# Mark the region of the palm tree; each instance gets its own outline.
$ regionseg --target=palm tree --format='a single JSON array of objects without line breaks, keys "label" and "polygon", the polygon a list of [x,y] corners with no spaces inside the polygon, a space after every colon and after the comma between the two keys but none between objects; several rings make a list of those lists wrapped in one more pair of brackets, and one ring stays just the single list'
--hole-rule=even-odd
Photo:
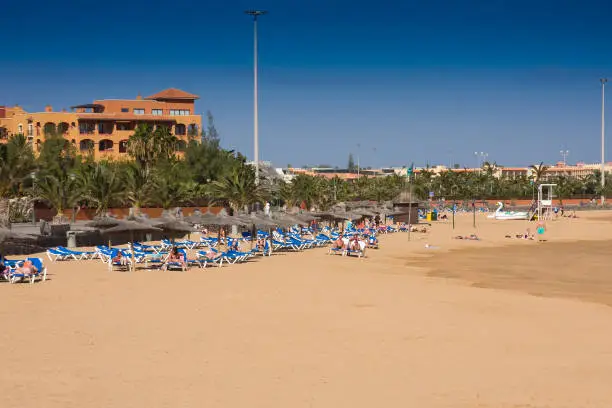
[{"label": "palm tree", "polygon": [[96,216],[108,210],[111,204],[119,202],[125,195],[125,186],[116,165],[105,162],[95,163],[94,168],[85,168],[80,175],[80,180],[83,190],[83,196],[95,204],[96,212]]},{"label": "palm tree", "polygon": [[83,191],[79,179],[74,174],[64,178],[59,178],[54,175],[47,175],[37,181],[36,186],[37,197],[49,203],[57,212],[56,219],[63,220],[63,213],[66,208],[74,208],[77,203],[83,198]]},{"label": "palm tree", "polygon": [[549,166],[543,165],[545,164],[541,161],[539,165],[531,165],[528,167],[532,170],[532,174],[534,179],[534,183],[537,185],[549,168]]},{"label": "palm tree", "polygon": [[144,170],[148,173],[151,165],[154,161],[156,157],[156,151],[153,142],[153,132],[151,126],[147,124],[139,124],[136,128],[134,134],[128,138],[127,149],[128,154],[136,160]]},{"label": "palm tree", "polygon": [[177,145],[179,139],[171,133],[168,127],[164,126],[158,126],[152,134],[152,146],[154,150],[155,154],[155,160],[170,160],[174,155],[177,149]]},{"label": "palm tree", "polygon": [[183,203],[191,201],[198,190],[197,187],[197,183],[190,181],[179,181],[172,177],[169,177],[165,175],[158,174],[152,191],[154,193],[153,198],[153,202],[159,205],[164,209],[168,209],[182,204]]},{"label": "palm tree", "polygon": [[236,157],[233,151],[227,151],[220,148],[218,139],[205,139],[200,143],[194,141],[190,141],[184,155],[184,160],[187,166],[193,173],[195,181],[202,184],[208,183],[219,179],[225,175],[231,173],[232,169],[243,164],[242,160]]},{"label": "palm tree", "polygon": [[152,201],[152,192],[156,188],[152,177],[146,170],[136,163],[129,163],[125,169],[125,185],[124,187],[127,201],[131,204],[132,210],[136,216],[139,212],[140,208]]},{"label": "palm tree", "polygon": [[24,181],[28,178],[33,167],[33,153],[30,145],[25,136],[19,134],[11,137],[6,144],[0,145],[0,227],[9,227],[10,208],[9,201],[9,197],[22,193],[22,186]]},{"label": "palm tree", "polygon": [[264,201],[268,194],[265,185],[255,183],[255,175],[253,169],[249,166],[245,165],[235,169],[228,175],[222,179],[211,183],[208,190],[208,194],[212,201],[219,204],[223,203],[228,205],[235,211],[239,211],[253,204]]},{"label": "palm tree", "polygon": [[576,180],[572,178],[565,175],[560,175],[555,178],[554,183],[556,184],[555,191],[561,205],[563,204],[563,199],[571,197],[578,186]]}]

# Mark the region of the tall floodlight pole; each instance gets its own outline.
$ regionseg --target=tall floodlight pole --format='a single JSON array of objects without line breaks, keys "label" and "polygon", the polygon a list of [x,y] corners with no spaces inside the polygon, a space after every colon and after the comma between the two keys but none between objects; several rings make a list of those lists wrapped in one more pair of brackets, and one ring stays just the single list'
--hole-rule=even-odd
[{"label": "tall floodlight pole", "polygon": [[560,153],[563,159],[563,166],[565,167],[567,164],[567,158],[569,155],[569,150],[561,150]]},{"label": "tall floodlight pole", "polygon": [[360,176],[360,145],[358,142],[357,147],[357,171],[358,179]]},{"label": "tall floodlight pole", "polygon": [[604,191],[605,185],[605,154],[604,150],[605,144],[605,85],[607,81],[607,78],[602,78],[600,79],[602,86],[602,100],[601,123],[601,186],[602,190],[601,197],[601,203],[603,207],[605,200],[605,195]]},{"label": "tall floodlight pole", "polygon": [[258,17],[267,13],[267,11],[261,10],[248,10],[244,13],[253,17],[254,27],[254,103],[254,151],[255,173],[255,182],[259,183],[259,157],[258,134],[258,38],[257,25]]}]

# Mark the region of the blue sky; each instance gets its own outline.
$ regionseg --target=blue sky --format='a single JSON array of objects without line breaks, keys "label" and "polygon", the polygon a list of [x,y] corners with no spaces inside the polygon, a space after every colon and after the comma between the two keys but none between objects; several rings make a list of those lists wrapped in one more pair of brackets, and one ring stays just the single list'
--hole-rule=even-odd
[{"label": "blue sky", "polygon": [[[143,0],[91,2],[31,0],[26,5],[11,1],[1,6],[0,25],[4,34],[0,55],[0,105],[17,103],[34,112],[49,103],[57,109],[102,98],[129,98],[174,86],[202,96],[196,108],[203,113],[211,109],[224,144],[252,156],[252,22],[242,11],[248,8],[268,9],[269,14],[260,19],[260,157],[281,166],[328,164],[345,166],[349,152],[359,156],[362,166],[450,163],[475,166],[474,151],[488,152],[490,160],[506,165],[524,165],[561,160],[559,150],[570,150],[568,161],[599,161],[601,99],[599,77],[612,75],[612,2],[567,0],[361,1],[333,0],[287,1],[172,1]],[[605,153],[612,160],[612,139]]]}]

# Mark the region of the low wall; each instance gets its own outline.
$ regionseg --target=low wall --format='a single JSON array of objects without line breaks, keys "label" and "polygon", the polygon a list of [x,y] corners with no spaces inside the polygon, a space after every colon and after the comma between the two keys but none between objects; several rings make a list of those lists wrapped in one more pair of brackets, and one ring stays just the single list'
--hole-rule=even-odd
[{"label": "low wall", "polygon": [[[498,202],[502,202],[505,207],[530,207],[532,203],[532,199],[507,199],[503,200],[493,199],[488,200],[476,200],[476,208],[487,206],[490,208],[495,208]],[[552,201],[554,206],[560,207],[562,205],[566,207],[577,206],[582,206],[593,205],[591,201],[587,199],[553,199]],[[473,200],[456,200],[458,201],[446,200],[443,205],[450,207],[455,202],[456,202],[458,206],[469,207],[471,208]],[[436,200],[432,202],[432,206],[438,206],[442,203]]]},{"label": "low wall", "polygon": [[[57,213],[55,209],[43,208],[35,208],[35,213],[37,221],[40,220],[51,221]],[[196,209],[201,211],[203,213],[210,211],[215,214],[221,211],[222,207],[182,207],[183,215],[191,215]],[[151,218],[160,218],[164,209],[162,208],[147,207],[143,208],[140,208],[140,213],[145,214]],[[92,220],[95,216],[95,209],[80,209],[76,215],[76,220]],[[111,208],[107,212],[118,218],[124,218],[129,215],[130,208]],[[71,221],[73,210],[65,210],[64,215]]]}]

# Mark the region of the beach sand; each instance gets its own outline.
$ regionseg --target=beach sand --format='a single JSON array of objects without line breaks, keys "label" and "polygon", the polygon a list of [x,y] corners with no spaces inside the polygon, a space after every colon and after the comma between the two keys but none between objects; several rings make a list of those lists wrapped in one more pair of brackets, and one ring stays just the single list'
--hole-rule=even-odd
[{"label": "beach sand", "polygon": [[[449,221],[434,224],[428,234],[392,234],[381,238],[382,249],[370,251],[366,260],[327,255],[325,249],[278,255],[247,264],[185,272],[110,272],[98,261],[49,263],[50,281],[32,286],[0,284],[0,324],[0,407],[346,407],[612,407],[612,338],[611,277],[606,275],[609,256],[606,247],[612,240],[612,214],[600,213],[549,222],[544,243],[504,238],[505,233],[523,232],[528,224],[522,221],[494,221],[478,215],[475,231],[470,215],[457,216],[455,231]],[[476,232],[483,241],[454,240],[451,236]]]}]

